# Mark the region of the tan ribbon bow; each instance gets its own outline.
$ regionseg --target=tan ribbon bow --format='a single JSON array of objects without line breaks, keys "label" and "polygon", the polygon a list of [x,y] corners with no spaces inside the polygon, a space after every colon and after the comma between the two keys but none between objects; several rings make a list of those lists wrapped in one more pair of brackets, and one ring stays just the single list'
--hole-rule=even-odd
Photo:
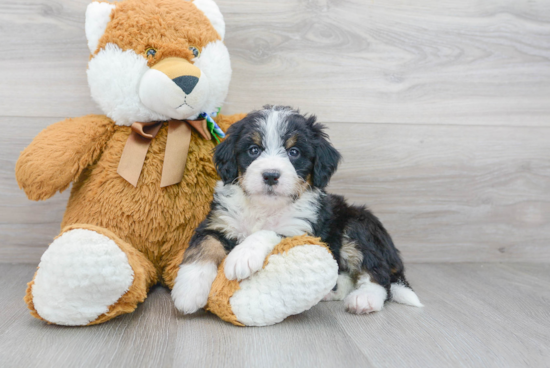
[{"label": "tan ribbon bow", "polygon": [[[191,137],[191,126],[196,129],[204,139],[210,140],[211,136],[207,128],[206,120],[183,121],[175,120],[170,120],[168,127],[168,133],[165,151],[161,182],[161,187],[166,187],[181,182],[184,173]],[[154,122],[146,123],[134,122],[131,127],[132,131],[126,143],[122,153],[117,172],[126,180],[136,188],[141,173],[148,149],[152,141],[156,136],[162,126],[163,122]]]}]

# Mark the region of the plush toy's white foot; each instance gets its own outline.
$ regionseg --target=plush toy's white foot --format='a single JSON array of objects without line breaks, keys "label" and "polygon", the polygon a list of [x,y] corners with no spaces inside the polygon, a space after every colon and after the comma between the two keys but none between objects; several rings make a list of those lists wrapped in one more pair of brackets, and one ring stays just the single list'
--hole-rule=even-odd
[{"label": "plush toy's white foot", "polygon": [[252,234],[230,252],[224,263],[224,272],[228,280],[242,280],[247,278],[262,268],[266,257],[280,241],[282,239],[273,231],[262,230]]},{"label": "plush toy's white foot", "polygon": [[362,275],[357,283],[358,288],[349,294],[344,301],[345,307],[348,312],[355,314],[366,314],[382,310],[384,303],[387,298],[387,292],[385,288],[378,284],[371,282],[369,275]]},{"label": "plush toy's white foot", "polygon": [[290,315],[297,314],[309,309],[320,301],[335,285],[338,277],[338,266],[332,255],[326,248],[316,245],[303,245],[292,248],[286,253],[271,255],[268,260],[268,264],[261,270],[240,283],[240,289],[236,291],[230,299],[231,309],[239,321],[247,326],[263,326],[270,325],[280,322]]},{"label": "plush toy's white foot", "polygon": [[111,239],[94,231],[82,229],[76,229],[64,233],[52,243],[42,256],[32,289],[33,303],[38,314],[44,319],[55,324],[72,326],[88,324],[107,311],[131,286],[134,278],[134,274],[126,255]]},{"label": "plush toy's white foot", "polygon": [[180,267],[172,292],[172,297],[174,301],[176,308],[180,311],[186,314],[191,314],[202,308],[206,305],[212,284],[217,274],[217,267],[213,262],[206,263],[197,263],[185,264]]},{"label": "plush toy's white foot", "polygon": [[344,300],[345,297],[352,291],[354,287],[354,283],[348,273],[343,273],[338,276],[336,290],[331,290],[321,301],[339,301]]}]

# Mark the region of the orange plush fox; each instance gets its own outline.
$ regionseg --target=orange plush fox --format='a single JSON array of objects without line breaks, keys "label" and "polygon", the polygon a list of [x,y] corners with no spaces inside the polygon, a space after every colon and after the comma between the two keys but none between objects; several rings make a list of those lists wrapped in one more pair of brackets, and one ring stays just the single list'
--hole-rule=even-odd
[{"label": "orange plush fox", "polygon": [[[60,233],[45,252],[33,280],[29,284],[25,298],[32,315],[51,323],[63,325],[90,325],[104,322],[121,314],[132,312],[146,297],[150,287],[159,282],[171,289],[178,287],[176,280],[183,255],[194,230],[207,214],[218,177],[211,157],[217,140],[223,139],[224,131],[243,115],[224,116],[217,114],[227,94],[231,73],[229,54],[224,44],[225,24],[218,7],[212,0],[126,0],[119,2],[93,2],[87,7],[85,29],[91,56],[87,73],[92,96],[105,114],[68,119],[48,127],[22,152],[16,167],[17,182],[31,200],[44,200],[73,185]],[[273,252],[279,259],[277,266],[268,267],[270,255],[263,270],[241,282],[226,280],[221,269],[214,283],[206,307],[224,319],[238,325],[264,325],[277,323],[289,315],[299,313],[317,303],[324,296],[303,292],[322,282],[322,290],[333,287],[337,272],[331,255],[318,240],[304,236],[284,240]],[[307,262],[307,251],[300,256],[300,248],[308,244],[317,246],[326,257],[325,269],[309,269],[312,277],[306,276],[296,262]],[[289,281],[287,276],[298,267],[302,275]],[[238,309],[230,302],[237,293],[242,293]],[[295,250],[292,257],[285,257],[291,247]]]}]

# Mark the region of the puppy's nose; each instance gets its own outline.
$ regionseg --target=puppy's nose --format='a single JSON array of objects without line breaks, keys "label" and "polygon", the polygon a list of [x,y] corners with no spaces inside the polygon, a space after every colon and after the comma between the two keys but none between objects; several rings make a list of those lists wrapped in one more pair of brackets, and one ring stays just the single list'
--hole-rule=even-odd
[{"label": "puppy's nose", "polygon": [[262,174],[263,175],[264,183],[270,186],[276,185],[278,183],[278,179],[279,179],[281,175],[279,171],[267,171]]},{"label": "puppy's nose", "polygon": [[186,75],[187,76],[181,76],[173,79],[173,82],[181,88],[186,94],[190,94],[193,90],[197,84],[199,80],[200,79],[194,76],[190,76]]}]

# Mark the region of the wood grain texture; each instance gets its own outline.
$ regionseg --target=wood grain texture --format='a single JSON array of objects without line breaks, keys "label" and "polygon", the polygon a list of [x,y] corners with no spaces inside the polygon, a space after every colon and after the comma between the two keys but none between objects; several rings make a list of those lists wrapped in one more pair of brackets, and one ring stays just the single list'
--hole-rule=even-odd
[{"label": "wood grain texture", "polygon": [[[434,0],[412,1],[401,0],[381,1],[284,0],[267,3],[261,0],[217,0],[228,24],[226,41],[232,57],[234,75],[225,111],[229,113],[247,111],[267,103],[290,104],[318,114],[327,122],[386,123],[525,125],[549,126],[550,118],[550,2],[541,0],[438,1]],[[84,13],[88,0],[32,0],[21,2],[2,0],[0,4],[0,41],[5,51],[0,54],[0,116],[41,116],[60,117],[79,116],[99,111],[89,96],[85,73],[88,56],[83,27]]]},{"label": "wood grain texture", "polygon": [[[328,190],[345,196],[354,204],[367,204],[388,228],[407,262],[441,262],[482,261],[486,262],[519,261],[550,262],[550,159],[550,128],[544,128],[409,125],[329,123],[328,130],[334,144],[343,154],[344,160]],[[68,191],[45,202],[30,202],[17,186],[14,176],[14,166],[19,153],[40,130],[56,120],[52,118],[0,118],[0,125],[5,126],[6,135],[0,138],[0,227],[3,239],[0,243],[0,262],[37,262],[46,247],[58,233],[68,196]]]},{"label": "wood grain texture", "polygon": [[433,0],[413,1],[402,0],[380,1],[349,0],[345,1],[316,0],[308,1],[274,1],[268,6],[260,1],[246,1],[221,5],[230,23],[226,42],[232,54],[235,70],[229,98],[231,110],[255,108],[266,102],[290,104],[319,114],[324,121],[340,122],[344,116],[348,122],[522,125],[548,125],[550,84],[550,3],[543,1],[474,1]]},{"label": "wood grain texture", "polygon": [[0,265],[0,359],[3,367],[217,367],[522,367],[544,367],[550,359],[550,313],[548,309],[550,294],[550,265],[546,264],[412,264],[407,275],[425,306],[421,309],[390,303],[381,312],[366,316],[357,316],[346,313],[341,302],[321,303],[310,310],[274,326],[259,328],[239,328],[223,322],[216,317],[202,312],[190,317],[179,315],[175,310],[168,292],[159,286],[136,311],[99,326],[71,328],[48,325],[29,316],[22,299],[26,283],[32,276],[35,267],[28,265]]}]

